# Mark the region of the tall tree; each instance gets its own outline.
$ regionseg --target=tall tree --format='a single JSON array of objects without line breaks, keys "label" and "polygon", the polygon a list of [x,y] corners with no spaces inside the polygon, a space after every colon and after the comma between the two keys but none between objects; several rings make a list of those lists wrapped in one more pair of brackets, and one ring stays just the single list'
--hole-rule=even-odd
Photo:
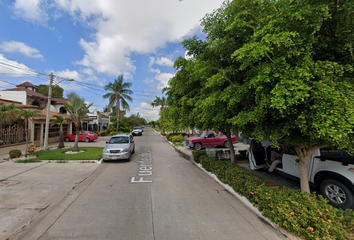
[{"label": "tall tree", "polygon": [[[57,85],[52,85],[52,98],[63,98],[63,95],[64,89]],[[48,97],[49,87],[48,85],[42,85],[42,84],[38,86],[38,88],[37,92],[42,94]]]},{"label": "tall tree", "polygon": [[[353,53],[354,25],[353,2],[344,0],[330,1],[321,0],[271,1],[254,1],[236,0],[231,2],[225,11],[225,15],[232,13],[234,17],[226,30],[232,32],[235,37],[247,32],[246,42],[233,53],[232,57],[238,66],[237,73],[244,75],[244,83],[235,91],[234,96],[229,103],[239,107],[231,121],[235,125],[239,126],[244,134],[259,139],[268,139],[274,142],[282,142],[286,145],[294,147],[299,158],[298,164],[302,191],[310,193],[307,174],[307,166],[313,151],[323,147],[332,147],[353,150],[354,108],[354,85],[353,81],[354,57]],[[214,22],[214,27],[219,24]]]},{"label": "tall tree", "polygon": [[64,105],[68,113],[68,115],[67,119],[75,124],[76,135],[75,140],[74,146],[72,151],[75,152],[79,152],[78,142],[81,126],[82,119],[87,116],[88,109],[90,108],[93,103],[87,106],[85,103],[85,99],[80,97],[75,94],[71,94],[70,96],[69,94],[69,101],[65,102]]},{"label": "tall tree", "polygon": [[61,149],[65,147],[64,144],[64,138],[63,127],[65,120],[63,116],[59,115],[54,115],[52,116],[56,118],[56,121],[52,124],[56,124],[58,125],[60,129],[59,142],[58,149]]},{"label": "tall tree", "polygon": [[33,117],[38,117],[43,116],[41,112],[37,110],[31,109],[19,109],[17,110],[18,118],[19,118],[24,120],[25,134],[26,145],[25,150],[25,157],[27,157],[28,139],[28,127],[29,121],[31,121]]},{"label": "tall tree", "polygon": [[[162,124],[164,122],[163,117],[163,112],[164,108],[166,105],[166,99],[163,95],[161,98],[157,96],[156,96],[154,100],[151,102],[151,106],[153,107],[158,106],[160,106],[160,116]],[[165,128],[163,126],[162,130],[164,134],[165,132]]]},{"label": "tall tree", "polygon": [[121,105],[124,110],[126,110],[130,111],[130,107],[127,101],[133,102],[133,99],[129,95],[133,94],[133,91],[129,89],[132,85],[132,83],[128,82],[124,82],[124,78],[123,74],[118,76],[118,79],[115,79],[113,83],[110,82],[109,84],[104,87],[105,92],[106,91],[112,91],[102,96],[105,99],[109,98],[109,103],[108,107],[111,108],[115,103],[116,105],[117,123],[116,132],[120,131],[119,130],[120,111],[120,107]]}]

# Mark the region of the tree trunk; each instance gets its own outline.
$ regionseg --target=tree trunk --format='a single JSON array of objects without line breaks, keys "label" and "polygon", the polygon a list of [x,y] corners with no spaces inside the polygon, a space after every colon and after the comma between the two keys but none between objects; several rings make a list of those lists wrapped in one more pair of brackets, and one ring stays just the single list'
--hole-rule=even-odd
[{"label": "tree trunk", "polygon": [[27,121],[25,121],[25,135],[26,141],[25,152],[25,156],[27,159],[28,144],[28,128],[26,124],[27,124]]},{"label": "tree trunk", "polygon": [[316,148],[310,148],[308,151],[307,149],[298,147],[300,148],[295,148],[296,151],[299,158],[299,162],[298,165],[300,181],[301,192],[305,192],[310,193],[310,189],[308,179],[308,171],[307,169],[309,160],[312,153]]},{"label": "tree trunk", "polygon": [[117,120],[117,126],[116,131],[118,134],[119,130],[119,123],[120,111],[119,107],[120,103],[119,99],[117,99],[116,106]]},{"label": "tree trunk", "polygon": [[63,140],[64,137],[63,130],[64,129],[60,128],[60,133],[59,142],[58,149],[61,149],[65,147],[64,144],[64,138]]},{"label": "tree trunk", "polygon": [[299,165],[298,165],[300,181],[301,192],[305,192],[310,193],[310,189],[308,179],[308,173],[307,168],[310,156],[311,156],[311,152],[310,154],[306,154],[305,156],[299,157]]},{"label": "tree trunk", "polygon": [[[81,129],[81,132],[83,136],[83,141],[85,141],[86,137],[86,133],[84,129]],[[80,125],[83,126],[83,124]]]},{"label": "tree trunk", "polygon": [[75,152],[79,152],[79,148],[78,143],[80,130],[79,129],[79,125],[74,126],[76,127],[76,135],[74,144],[73,149],[72,151]]},{"label": "tree trunk", "polygon": [[231,164],[234,165],[236,164],[236,160],[235,151],[231,138],[231,133],[229,129],[226,134],[227,140],[228,138],[229,146],[230,154]]}]

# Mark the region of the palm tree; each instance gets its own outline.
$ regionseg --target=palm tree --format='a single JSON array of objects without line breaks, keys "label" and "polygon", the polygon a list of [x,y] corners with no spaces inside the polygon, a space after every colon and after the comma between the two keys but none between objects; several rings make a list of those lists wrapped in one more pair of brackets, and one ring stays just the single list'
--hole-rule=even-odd
[{"label": "palm tree", "polygon": [[151,106],[155,107],[156,106],[161,106],[160,109],[160,110],[164,110],[163,109],[166,105],[166,99],[163,95],[161,98],[157,96],[156,95],[155,101],[154,99],[151,103]]},{"label": "palm tree", "polygon": [[17,119],[17,110],[21,109],[13,104],[15,103],[13,103],[10,105],[5,105],[2,103],[1,102],[0,109],[0,123],[8,123],[13,121]]},{"label": "palm tree", "polygon": [[[1,131],[4,125],[2,124],[9,124],[14,121],[18,118],[18,115],[17,110],[21,109],[13,104],[15,103],[13,103],[10,105],[6,105],[3,103],[1,103],[0,108],[0,127]],[[7,134],[5,135],[6,139],[2,139],[1,141],[5,142],[9,142],[10,140],[10,134]]]},{"label": "palm tree", "polygon": [[25,157],[27,157],[28,139],[28,124],[29,120],[33,118],[34,117],[38,117],[42,116],[42,113],[40,111],[33,109],[18,109],[17,112],[19,118],[24,119],[25,133],[26,144],[25,151]]},{"label": "palm tree", "polygon": [[63,127],[65,120],[63,116],[58,115],[54,115],[52,116],[56,118],[56,121],[53,123],[56,124],[60,127],[60,131],[59,142],[58,149],[61,149],[65,147],[64,144],[64,140]]},{"label": "palm tree", "polygon": [[67,111],[68,115],[67,119],[75,124],[76,135],[75,140],[74,146],[72,151],[75,152],[79,152],[78,142],[79,138],[80,129],[82,120],[86,115],[88,111],[88,108],[91,107],[92,103],[88,106],[86,106],[84,98],[81,98],[75,94],[73,94],[69,96],[69,101],[65,102],[64,105]]},{"label": "palm tree", "polygon": [[124,110],[130,110],[129,104],[127,102],[128,99],[131,103],[133,100],[129,95],[134,94],[132,93],[134,92],[129,89],[132,85],[132,83],[128,82],[124,82],[124,78],[123,74],[118,76],[118,79],[115,79],[113,83],[110,82],[109,84],[104,87],[105,92],[106,91],[111,91],[111,92],[104,95],[103,97],[104,99],[109,98],[109,103],[108,108],[111,108],[115,103],[116,105],[116,109],[117,123],[116,132],[120,131],[119,130],[120,110],[120,104]]},{"label": "palm tree", "polygon": [[[160,109],[160,113],[162,119],[163,117],[163,110],[166,105],[166,99],[163,95],[161,98],[157,96],[156,97],[151,103],[152,108],[153,107],[157,106],[161,106]],[[163,133],[165,133],[165,131],[163,127],[162,128]]]}]

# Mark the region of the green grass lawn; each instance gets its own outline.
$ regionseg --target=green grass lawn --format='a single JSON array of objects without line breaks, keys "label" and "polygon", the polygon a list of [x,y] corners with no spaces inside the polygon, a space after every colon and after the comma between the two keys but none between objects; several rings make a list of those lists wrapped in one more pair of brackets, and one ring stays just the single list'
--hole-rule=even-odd
[{"label": "green grass lawn", "polygon": [[153,129],[157,132],[162,132],[162,129],[155,128]]},{"label": "green grass lawn", "polygon": [[33,155],[37,156],[36,160],[54,160],[65,161],[86,160],[100,160],[102,156],[103,147],[79,147],[80,151],[83,150],[87,152],[72,154],[65,154],[65,152],[73,150],[71,149],[73,148],[61,149],[49,150],[43,151],[39,151],[33,154]]}]

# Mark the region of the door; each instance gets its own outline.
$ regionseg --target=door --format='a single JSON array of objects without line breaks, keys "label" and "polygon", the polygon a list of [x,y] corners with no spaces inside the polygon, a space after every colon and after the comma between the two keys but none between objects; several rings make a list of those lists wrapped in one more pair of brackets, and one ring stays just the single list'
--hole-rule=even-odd
[{"label": "door", "polygon": [[250,144],[249,157],[250,168],[253,170],[260,169],[266,167],[266,152],[264,147],[261,142],[257,142],[257,141],[253,139]]},{"label": "door", "polygon": [[206,146],[216,146],[217,144],[217,140],[214,133],[212,132],[208,132],[205,137],[203,141],[203,145]]}]

